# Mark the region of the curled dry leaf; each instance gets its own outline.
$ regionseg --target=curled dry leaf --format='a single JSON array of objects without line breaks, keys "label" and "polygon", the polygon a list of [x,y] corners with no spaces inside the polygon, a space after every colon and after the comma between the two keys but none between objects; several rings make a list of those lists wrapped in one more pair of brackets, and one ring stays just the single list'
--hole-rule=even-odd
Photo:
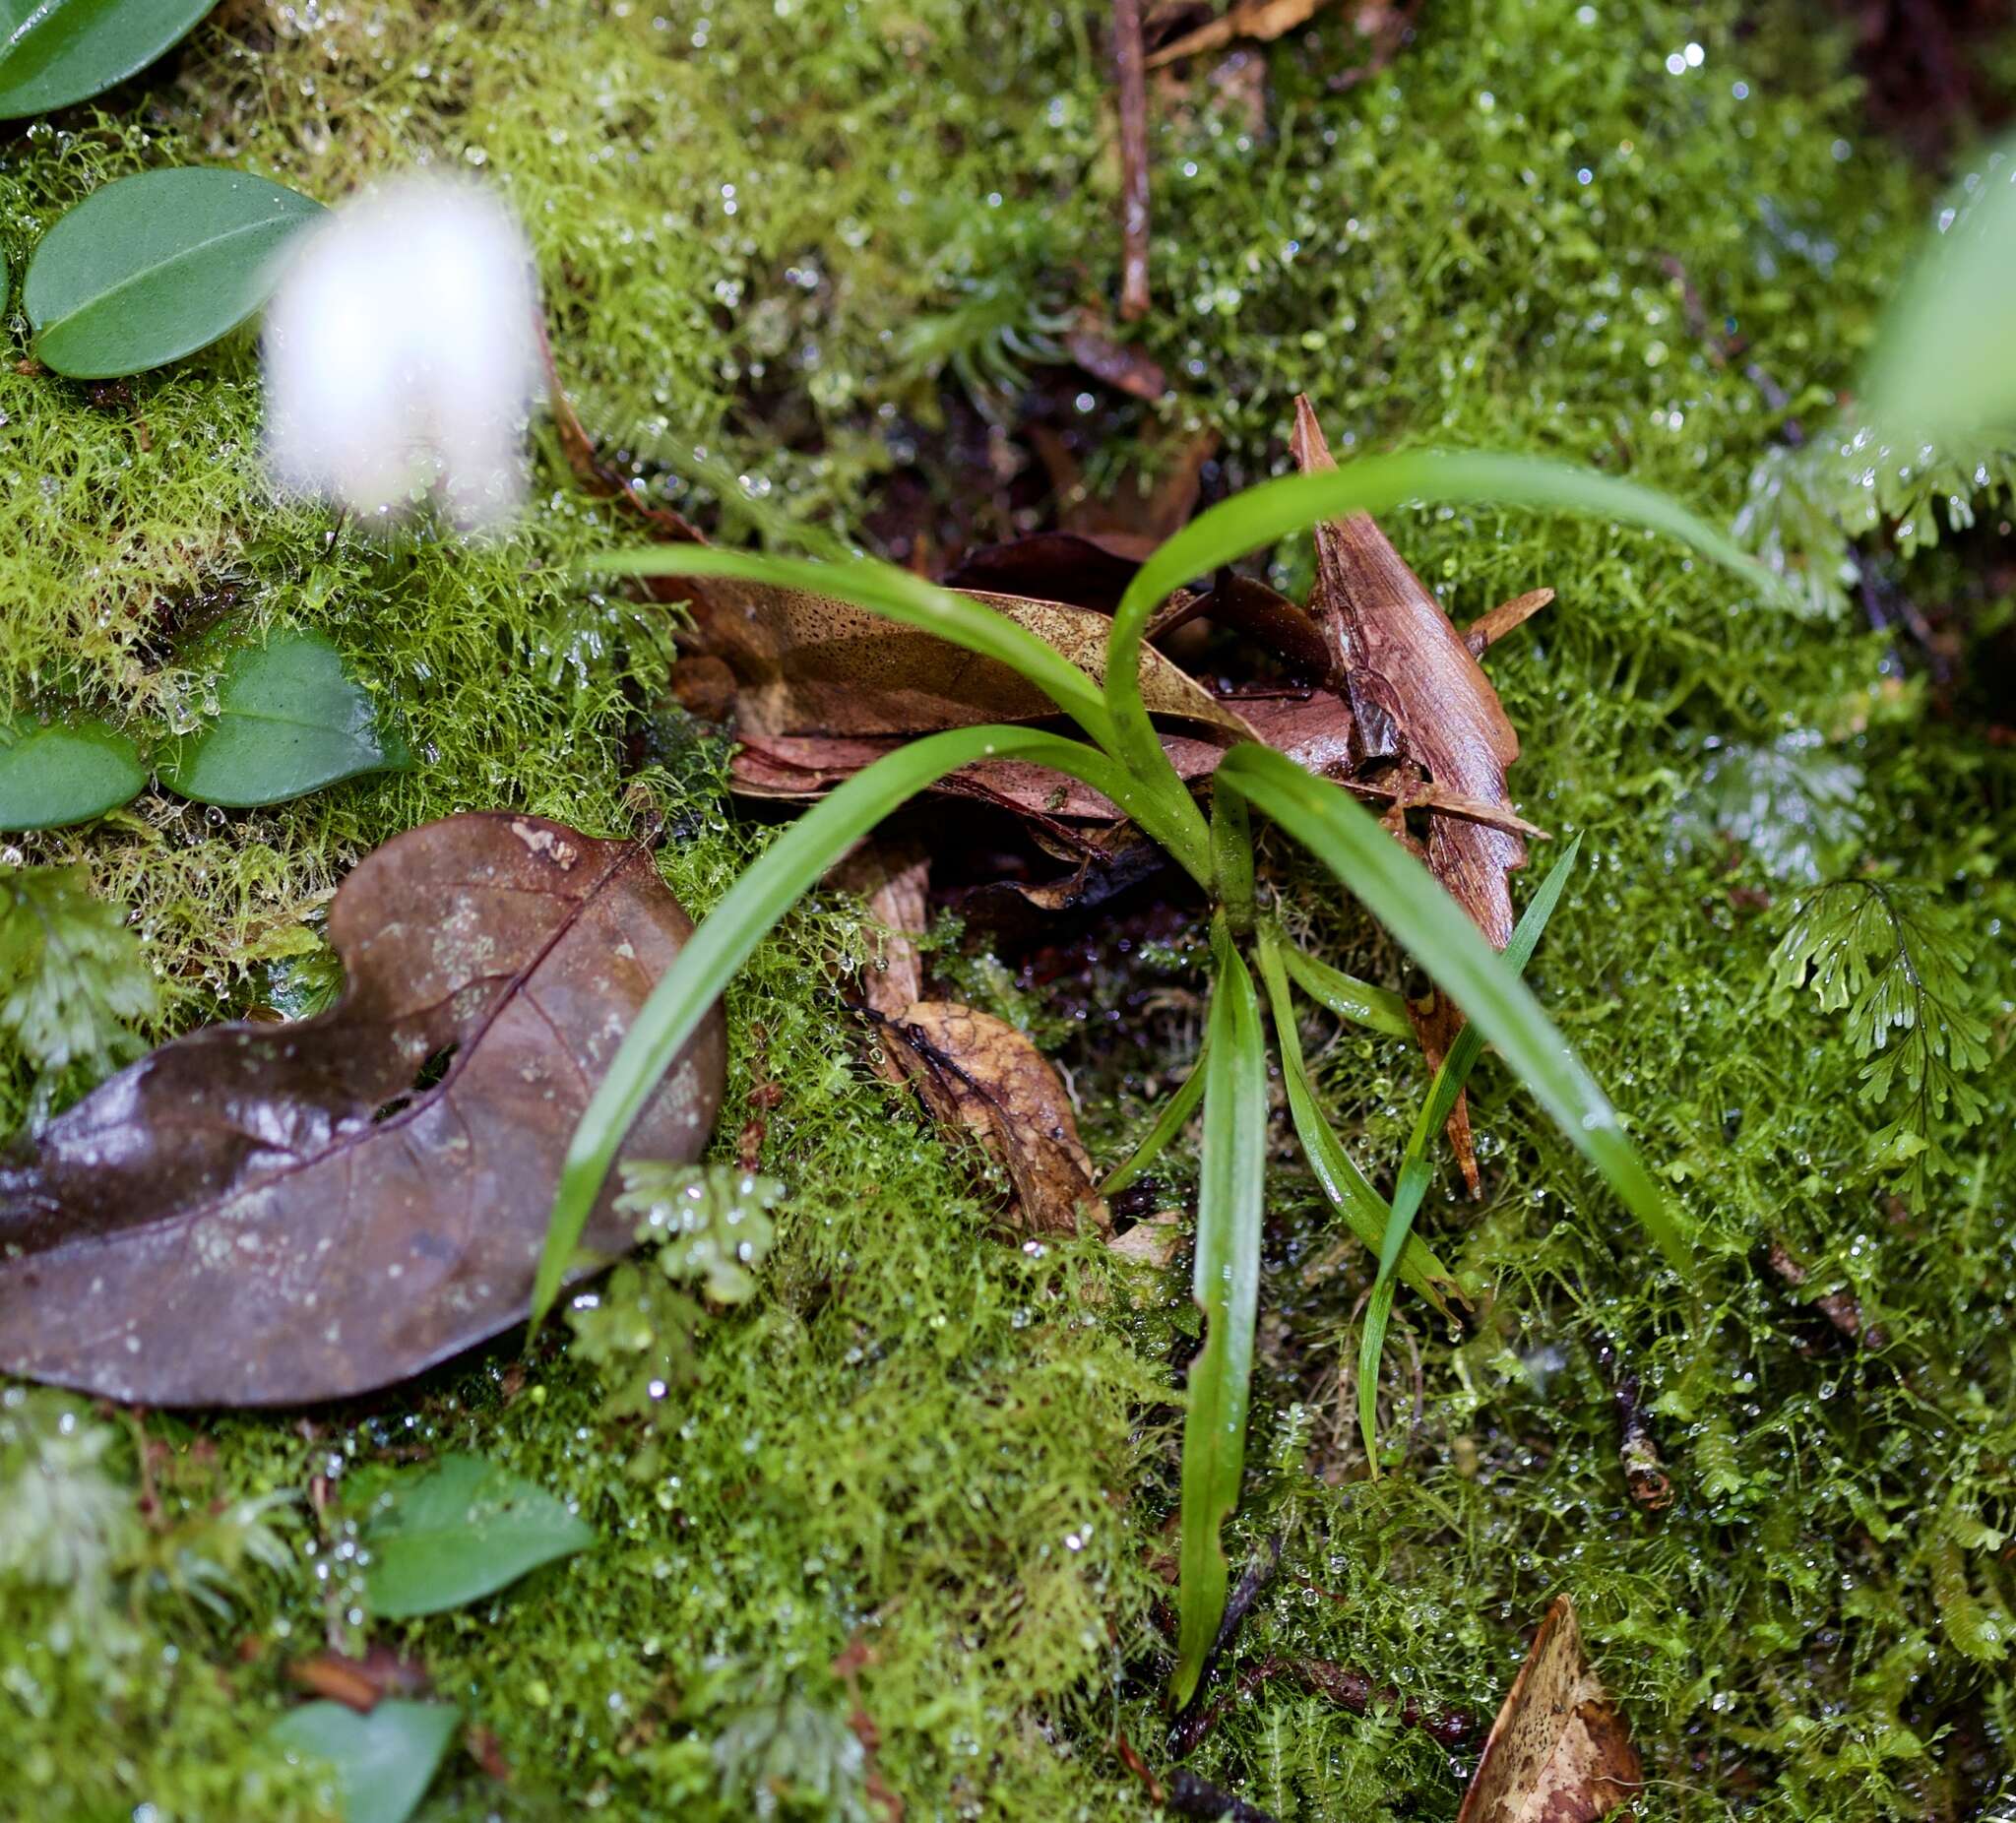
[{"label": "curled dry leaf", "polygon": [[911,1006],[900,1019],[876,1020],[885,1045],[936,1121],[947,1128],[967,1130],[1006,1169],[1015,1193],[1017,1226],[1032,1232],[1072,1232],[1085,1220],[1103,1230],[1110,1225],[1105,1205],[1097,1195],[1090,1157],[1078,1134],[1074,1113],[1058,1074],[1028,1038],[1001,1020],[959,1004],[925,1001]]},{"label": "curled dry leaf", "polygon": [[[598,841],[534,816],[478,812],[424,825],[383,846],[352,871],[330,911],[329,936],[346,969],[346,992],[332,1011],[303,1024],[214,1026],[163,1046],[103,1085],[0,1163],[0,1369],[147,1405],[282,1405],[353,1394],[405,1378],[523,1320],[567,1140],[637,1010],[693,928],[642,844]],[[716,1011],[677,1062],[629,1138],[637,1156],[689,1162],[702,1148],[723,1095],[724,1033]],[[632,1245],[634,1222],[611,1213],[613,1183],[588,1228],[587,1246],[612,1256]]]},{"label": "curled dry leaf", "polygon": [[875,926],[874,940],[877,952],[861,974],[861,996],[870,1010],[888,1019],[900,1018],[907,1009],[924,997],[922,957],[916,941],[926,929],[928,918],[929,856],[916,844],[871,841],[862,843],[828,872],[829,883],[860,896]]},{"label": "curled dry leaf", "polygon": [[1458,1815],[1458,1823],[1592,1823],[1637,1794],[1643,1787],[1642,1764],[1621,1718],[1586,1659],[1572,1603],[1564,1595],[1553,1602],[1494,1723],[1478,1769]]},{"label": "curled dry leaf", "polygon": [[[712,579],[707,601],[694,603],[696,625],[704,650],[726,663],[736,678],[738,724],[744,735],[907,736],[982,723],[1040,720],[1056,714],[1048,699],[1010,668],[923,632],[881,619],[848,603],[808,593],[726,579]],[[1058,602],[968,592],[1038,637],[1097,681],[1102,678],[1108,621],[1102,614]],[[1217,727],[1235,739],[1251,737],[1243,719],[1152,648],[1143,652],[1140,683],[1150,711]]]},{"label": "curled dry leaf", "polygon": [[[1316,531],[1317,580],[1310,606],[1330,645],[1333,680],[1351,707],[1354,758],[1359,773],[1422,779],[1475,802],[1511,809],[1506,774],[1520,753],[1517,735],[1474,651],[1368,514],[1359,513],[1322,524]],[[1494,948],[1503,950],[1515,926],[1508,873],[1526,864],[1526,847],[1519,834],[1472,819],[1429,814],[1425,860]],[[1463,1024],[1461,1012],[1439,995],[1413,1009],[1417,1032],[1431,1069],[1437,1066]],[[1292,453],[1305,473],[1335,466],[1307,396],[1297,396]],[[1466,1099],[1459,1097],[1447,1128],[1472,1195],[1480,1188]],[[1544,603],[1530,596],[1497,612],[1522,619]],[[1486,643],[1507,627],[1485,628]]]}]

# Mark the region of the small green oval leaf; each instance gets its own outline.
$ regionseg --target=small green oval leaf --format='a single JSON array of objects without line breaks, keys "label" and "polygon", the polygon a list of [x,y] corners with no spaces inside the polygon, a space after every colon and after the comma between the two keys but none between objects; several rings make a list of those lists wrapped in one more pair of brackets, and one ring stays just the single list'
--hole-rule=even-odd
[{"label": "small green oval leaf", "polygon": [[0,830],[23,831],[62,827],[86,822],[134,798],[146,785],[147,775],[133,741],[107,724],[94,719],[81,718],[58,723],[23,728],[0,725]]},{"label": "small green oval leaf", "polygon": [[0,45],[0,118],[16,118],[56,108],[97,94],[142,70],[188,33],[212,8],[216,0],[16,0],[4,8],[5,40]]},{"label": "small green oval leaf", "polygon": [[453,1454],[425,1472],[394,1480],[361,1528],[361,1541],[370,1558],[365,1569],[366,1592],[374,1613],[393,1618],[428,1614],[459,1606],[503,1588],[537,1566],[584,1549],[596,1541],[593,1530],[550,1493],[478,1457]]},{"label": "small green oval leaf", "polygon": [[268,1730],[267,1738],[291,1758],[327,1764],[335,1774],[344,1823],[406,1823],[422,1798],[460,1725],[461,1716],[453,1705],[393,1699],[380,1701],[365,1715],[329,1700],[312,1703],[286,1714]]},{"label": "small green oval leaf", "polygon": [[296,632],[278,635],[263,647],[240,647],[228,658],[219,688],[220,718],[209,727],[174,744],[158,768],[162,785],[197,801],[236,808],[280,802],[358,775],[410,767],[410,755],[396,734],[379,727],[372,697],[346,673],[338,650],[320,633]]},{"label": "small green oval leaf", "polygon": [[278,273],[278,255],[290,239],[327,212],[308,197],[258,177],[220,168],[190,167],[142,173],[106,184],[58,220],[36,247],[24,280],[22,304],[34,331],[33,353],[50,369],[75,378],[106,378],[140,372],[199,350],[240,325],[265,302]]}]

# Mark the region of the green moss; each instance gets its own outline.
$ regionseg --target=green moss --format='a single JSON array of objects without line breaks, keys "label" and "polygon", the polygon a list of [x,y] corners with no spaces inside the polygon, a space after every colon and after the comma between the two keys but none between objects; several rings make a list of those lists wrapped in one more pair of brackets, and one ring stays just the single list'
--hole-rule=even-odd
[{"label": "green moss", "polygon": [[[1292,1165],[1273,1190],[1261,1395],[1239,1551],[1282,1538],[1285,1573],[1247,1627],[1251,1650],[1331,1658],[1442,1707],[1494,1708],[1542,1603],[1566,1588],[1660,1777],[1648,1812],[1708,1817],[1765,1792],[1796,1817],[1959,1815],[2008,1774],[2011,1181],[2008,1070],[1990,1067],[1983,1126],[1945,1134],[1958,1167],[1904,1204],[1870,1162],[1855,1053],[1836,1020],[1772,992],[1769,958],[1798,882],[1767,827],[1731,846],[1717,754],[1809,734],[1858,781],[1843,854],[1932,889],[1982,939],[1967,989],[2007,1045],[2010,763],[1863,630],[1837,571],[1873,510],[1907,523],[1877,573],[1937,604],[1977,587],[1954,542],[1920,548],[1962,490],[1995,524],[2000,476],[1898,474],[1825,430],[1925,202],[1791,24],[1737,9],[1539,1],[1434,10],[1389,71],[1348,94],[1327,89],[1348,9],[1270,51],[1266,125],[1228,99],[1159,91],[1154,314],[1143,331],[1178,395],[1122,425],[1123,446],[1166,417],[1223,423],[1228,480],[1279,469],[1290,397],[1307,387],[1341,450],[1403,439],[1536,445],[1632,473],[1732,519],[1811,584],[1804,615],[1766,608],[1655,540],[1492,513],[1396,515],[1393,533],[1460,618],[1542,583],[1562,598],[1489,662],[1526,749],[1513,782],[1538,821],[1585,836],[1583,870],[1532,972],[1699,1228],[1705,1266],[1689,1287],[1654,1275],[1635,1230],[1490,1065],[1476,1084],[1485,1203],[1430,1202],[1422,1226],[1486,1294],[1468,1336],[1450,1339],[1402,1298],[1384,1390],[1402,1472],[1363,1481],[1347,1374],[1367,1268]],[[881,1773],[920,1816],[1114,1817],[1146,1805],[1105,1745],[1115,1728],[1160,1759],[1153,1613],[1174,1458],[1166,1364],[1193,1327],[1181,1274],[1118,1279],[1089,1244],[1023,1250],[992,1237],[988,1194],[833,1042],[833,968],[858,942],[857,910],[836,900],[794,917],[731,995],[730,1146],[754,1087],[778,1083],[762,1162],[788,1189],[753,1301],[700,1322],[649,1414],[557,1334],[296,1425],[268,1416],[120,1420],[7,1392],[0,1426],[73,1418],[96,1444],[62,1473],[111,1530],[91,1576],[0,1559],[0,1765],[37,1817],[312,1818],[318,1798],[257,1740],[290,1696],[284,1661],[365,1631],[412,1650],[518,1771],[508,1798],[459,1754],[430,1815],[742,1816],[745,1769],[796,1754],[802,1813],[857,1814],[841,1654],[856,1641]],[[561,364],[591,418],[676,499],[739,533],[859,525],[880,474],[913,461],[947,385],[997,386],[1071,303],[1111,293],[1116,244],[1102,9],[547,3],[504,8],[236,6],[147,87],[20,134],[0,157],[0,237],[16,271],[41,225],[106,176],[179,158],[246,163],[327,198],[419,157],[507,182],[536,240]],[[164,990],[155,1036],[263,1001],[299,1012],[329,989],[318,912],[353,860],[398,829],[463,807],[517,804],[607,833],[663,809],[668,878],[702,911],[762,838],[723,798],[721,747],[669,723],[642,773],[624,743],[671,657],[667,618],[576,581],[572,565],[618,534],[543,449],[536,511],[503,540],[374,545],[269,500],[257,473],[257,371],[244,339],[107,397],[0,363],[0,682],[7,710],[77,703],[158,738],[202,709],[191,646],[208,625],[323,627],[424,757],[419,771],[232,817],[150,795],[94,828],[21,842],[26,858],[78,861],[132,916]],[[413,1445],[477,1449],[581,1503],[604,1544],[463,1614],[371,1628],[342,1522],[307,1490]],[[1226,1717],[1197,1764],[1285,1818],[1448,1814],[1460,1774],[1426,1736],[1273,1683]],[[1119,1048],[948,926],[947,977],[1062,1048],[1101,1157],[1116,1157],[1195,1039],[1193,950],[1161,944],[1147,1043]],[[1405,1049],[1310,1022],[1305,1037],[1332,1108],[1371,1168],[1397,1157],[1422,1075]],[[1676,1500],[1656,1520],[1626,1500],[1600,1338],[1638,1373]],[[1286,875],[1292,919],[1341,964],[1399,982],[1399,960],[1326,881]],[[293,1494],[284,1572],[251,1546],[270,1494]],[[1845,1342],[1815,1300],[1854,1294],[1863,1341]],[[0,1088],[19,1118],[37,1085],[13,1057]],[[1760,1260],[1774,1238],[1806,1268],[1796,1290]],[[1786,454],[1774,385],[1812,438]]]}]

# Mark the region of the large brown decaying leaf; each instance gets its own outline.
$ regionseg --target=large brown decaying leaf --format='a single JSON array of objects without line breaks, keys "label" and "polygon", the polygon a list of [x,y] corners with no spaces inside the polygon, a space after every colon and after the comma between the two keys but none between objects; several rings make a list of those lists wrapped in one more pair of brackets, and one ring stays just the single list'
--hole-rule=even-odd
[{"label": "large brown decaying leaf", "polygon": [[[359,864],[337,895],[327,927],[347,978],[338,1006],[304,1024],[213,1026],[165,1045],[103,1085],[0,1163],[0,1369],[149,1405],[289,1405],[361,1392],[410,1376],[523,1320],[567,1141],[636,1011],[693,929],[642,844],[598,841],[535,816],[476,812],[422,826],[389,842]],[[702,1149],[722,1098],[724,1040],[718,1009],[677,1061],[628,1139],[631,1156],[690,1162]],[[632,1245],[634,1223],[612,1216],[613,1184],[588,1227],[586,1246],[608,1256]]]},{"label": "large brown decaying leaf", "polygon": [[[737,726],[747,734],[848,736],[916,734],[985,722],[1042,719],[1055,714],[1054,704],[1009,667],[920,631],[894,623],[830,597],[759,584],[714,579],[705,603],[695,602],[695,623],[706,652],[728,664],[738,684]],[[1102,614],[1057,602],[967,592],[1050,646],[1096,680],[1102,679],[1109,621]],[[1216,726],[1233,738],[1251,737],[1244,720],[1152,648],[1144,652],[1140,675],[1144,699],[1152,712]]]},{"label": "large brown decaying leaf", "polygon": [[900,1018],[876,1021],[887,1048],[939,1125],[968,1132],[1004,1166],[1015,1191],[1016,1225],[1032,1232],[1073,1232],[1084,1220],[1104,1230],[1110,1224],[1105,1206],[1096,1193],[1091,1159],[1078,1134],[1074,1112],[1056,1071],[1026,1037],[998,1018],[956,1003],[925,1001],[912,1005]]},{"label": "large brown decaying leaf", "polygon": [[1572,1603],[1564,1595],[1553,1602],[1494,1723],[1478,1769],[1458,1815],[1458,1823],[1592,1823],[1637,1794],[1643,1788],[1642,1764],[1622,1719],[1586,1660]]}]

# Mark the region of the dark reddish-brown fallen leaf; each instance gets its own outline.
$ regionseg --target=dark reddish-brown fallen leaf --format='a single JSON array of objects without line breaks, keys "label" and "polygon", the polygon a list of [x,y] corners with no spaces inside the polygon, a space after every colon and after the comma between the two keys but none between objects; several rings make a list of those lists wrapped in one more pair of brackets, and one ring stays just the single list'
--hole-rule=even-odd
[{"label": "dark reddish-brown fallen leaf", "polygon": [[870,840],[859,845],[828,872],[829,883],[861,897],[877,929],[870,935],[874,955],[861,976],[861,995],[867,1007],[886,1018],[896,1018],[924,997],[923,965],[917,940],[924,933],[928,919],[929,857],[918,845]]},{"label": "dark reddish-brown fallen leaf", "polygon": [[1458,1814],[1458,1823],[1591,1823],[1634,1797],[1643,1788],[1642,1764],[1622,1719],[1586,1660],[1572,1603],[1564,1595],[1553,1602],[1494,1723],[1478,1769]]},{"label": "dark reddish-brown fallen leaf", "polygon": [[[1519,755],[1518,737],[1479,660],[1437,602],[1367,514],[1358,513],[1317,527],[1317,578],[1310,610],[1330,642],[1334,680],[1353,710],[1352,741],[1360,777],[1382,769],[1419,778],[1477,802],[1511,807],[1506,773]],[[1508,872],[1526,865],[1526,846],[1517,834],[1477,821],[1430,814],[1425,857],[1431,869],[1495,949],[1503,950],[1514,928]],[[1335,466],[1307,396],[1297,396],[1292,452],[1304,472]],[[1462,1023],[1462,1014],[1438,995],[1414,1018],[1430,1062],[1446,1052]],[[1479,1184],[1466,1098],[1459,1098],[1447,1130],[1473,1196]]]},{"label": "dark reddish-brown fallen leaf", "polygon": [[1164,368],[1140,347],[1115,341],[1094,313],[1086,312],[1065,338],[1065,346],[1073,361],[1086,372],[1120,391],[1150,403],[1162,398],[1170,388]]},{"label": "dark reddish-brown fallen leaf", "polygon": [[424,1667],[382,1644],[371,1647],[361,1659],[328,1651],[290,1662],[285,1668],[290,1681],[314,1694],[367,1715],[386,1696],[422,1696],[430,1690],[431,1681]]},{"label": "dark reddish-brown fallen leaf", "polygon": [[[644,844],[598,841],[534,816],[475,812],[420,827],[389,842],[356,867],[335,899],[327,929],[346,970],[345,995],[330,1012],[302,1024],[215,1026],[166,1044],[103,1085],[0,1163],[0,1369],[147,1405],[285,1405],[353,1394],[405,1378],[524,1319],[561,1159],[578,1119],[637,1009],[692,931]],[[629,1138],[632,1157],[688,1161],[700,1152],[722,1098],[724,1037],[716,1011],[677,1062]],[[585,1235],[591,1250],[612,1256],[633,1244],[633,1222],[612,1216],[613,1182]]]},{"label": "dark reddish-brown fallen leaf", "polygon": [[[1330,639],[1333,666],[1354,713],[1354,738],[1360,766],[1385,762],[1419,767],[1436,786],[1482,802],[1510,806],[1506,773],[1519,756],[1518,738],[1488,679],[1434,597],[1366,514],[1354,514],[1317,528],[1318,574],[1310,611]],[[1526,864],[1525,844],[1505,831],[1435,816],[1430,821],[1428,848],[1433,871],[1495,947],[1504,948],[1514,923],[1507,873]],[[1297,397],[1293,452],[1304,472],[1335,466],[1306,397]]]},{"label": "dark reddish-brown fallen leaf", "polygon": [[1079,1136],[1073,1111],[1058,1074],[1026,1037],[994,1017],[955,1003],[926,1001],[912,1005],[899,1019],[875,1019],[885,1045],[938,1124],[955,1131],[963,1128],[1005,1168],[1014,1190],[1017,1226],[1032,1232],[1072,1232],[1085,1220],[1102,1230],[1109,1226],[1108,1212],[1096,1192],[1090,1157]]}]

